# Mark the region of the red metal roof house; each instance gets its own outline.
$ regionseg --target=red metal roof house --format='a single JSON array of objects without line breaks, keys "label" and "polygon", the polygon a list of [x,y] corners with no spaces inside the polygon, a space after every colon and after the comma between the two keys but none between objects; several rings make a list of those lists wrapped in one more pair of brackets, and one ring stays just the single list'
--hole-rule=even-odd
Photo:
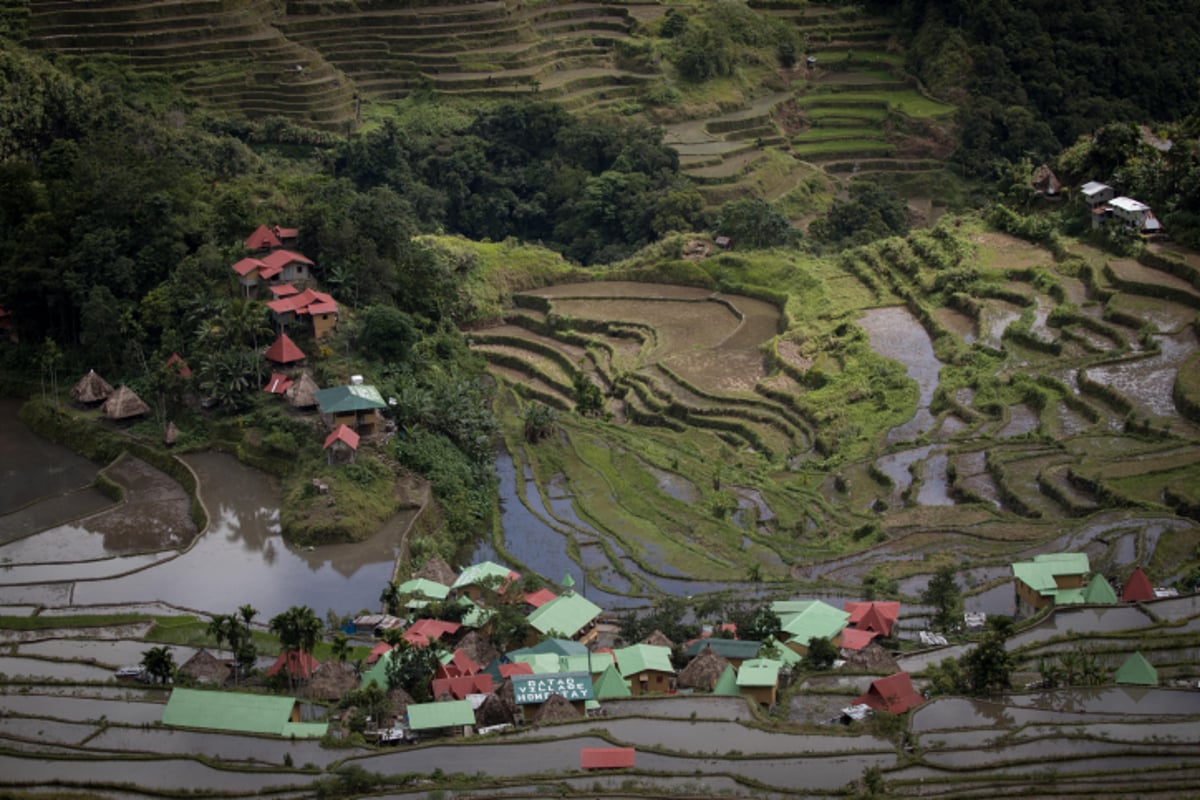
[{"label": "red metal roof house", "polygon": [[294,678],[306,680],[311,676],[313,672],[320,664],[310,653],[297,650],[287,650],[280,654],[267,672],[267,676],[273,676],[284,670]]},{"label": "red metal roof house", "polygon": [[267,250],[280,247],[281,243],[274,231],[264,224],[257,227],[244,241],[244,245],[248,250],[255,251]]},{"label": "red metal roof house", "polygon": [[331,464],[336,460],[347,460],[352,463],[360,441],[359,435],[344,424],[339,426],[325,438],[323,449],[328,453],[328,459]]},{"label": "red metal roof house", "polygon": [[915,691],[909,673],[901,672],[890,676],[873,681],[867,692],[855,700],[853,704],[865,704],[876,710],[899,715],[923,703],[925,699]]},{"label": "red metal roof house", "polygon": [[846,625],[860,631],[870,631],[885,637],[889,636],[892,629],[899,617],[900,603],[895,601],[881,602],[877,601],[865,602],[857,602],[847,601],[844,609],[851,614]]},{"label": "red metal roof house", "polygon": [[306,358],[304,353],[284,332],[266,351],[264,355],[269,360],[276,363],[285,365],[300,361]]}]

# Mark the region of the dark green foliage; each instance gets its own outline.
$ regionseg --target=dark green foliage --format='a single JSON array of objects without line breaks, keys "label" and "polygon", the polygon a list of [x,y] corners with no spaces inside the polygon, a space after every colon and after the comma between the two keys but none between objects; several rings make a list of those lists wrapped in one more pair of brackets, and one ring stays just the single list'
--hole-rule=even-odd
[{"label": "dark green foliage", "polygon": [[1005,649],[1004,636],[1000,631],[991,629],[980,644],[965,654],[961,659],[967,692],[977,696],[989,696],[999,694],[1011,688],[1011,675],[1015,662],[1014,657]]},{"label": "dark green foliage", "polygon": [[597,415],[604,410],[604,397],[600,388],[586,373],[576,372],[573,381],[574,397],[577,411],[581,414],[591,416]]},{"label": "dark green foliage", "polygon": [[787,218],[773,208],[763,199],[755,197],[726,202],[722,207],[716,225],[717,232],[732,239],[734,246],[753,248],[787,245],[799,238],[799,232],[792,228]]},{"label": "dark green foliage", "polygon": [[358,344],[365,355],[387,362],[402,362],[407,359],[411,348],[419,338],[419,334],[410,316],[392,306],[384,305],[374,305],[364,311]]},{"label": "dark green foliage", "polygon": [[558,411],[542,403],[533,403],[524,410],[523,414],[525,439],[531,443],[535,443],[552,435],[557,429]]},{"label": "dark green foliage", "polygon": [[838,655],[838,650],[827,637],[812,637],[808,643],[808,651],[806,659],[806,663],[809,668],[819,670],[825,670],[831,668]]},{"label": "dark green foliage", "polygon": [[389,690],[399,687],[405,689],[418,703],[433,700],[431,689],[433,677],[440,663],[439,658],[440,652],[436,642],[423,647],[417,647],[402,639],[393,649],[386,665],[386,672]]},{"label": "dark green foliage", "polygon": [[651,612],[640,614],[635,611],[628,611],[619,618],[620,634],[622,640],[627,644],[636,644],[655,630],[659,630],[669,639],[678,644],[698,636],[700,632],[698,624],[684,622],[687,610],[686,601],[675,597],[664,597],[655,600]]},{"label": "dark green foliage", "polygon": [[142,666],[146,674],[152,681],[162,684],[167,683],[175,673],[175,665],[172,651],[167,646],[157,646],[143,652]]},{"label": "dark green foliage", "polygon": [[920,595],[921,604],[933,606],[935,612],[932,622],[935,628],[949,632],[957,627],[961,611],[961,590],[956,582],[954,566],[947,565],[938,569]]},{"label": "dark green foliage", "polygon": [[767,605],[755,606],[736,604],[725,609],[725,621],[736,625],[738,638],[756,641],[765,641],[777,635],[781,628],[781,622],[779,616]]},{"label": "dark green foliage", "polygon": [[869,181],[857,181],[851,185],[851,201],[836,201],[826,217],[814,220],[809,229],[809,234],[813,239],[826,244],[844,246],[861,245],[878,239],[896,235],[905,235],[909,228],[908,211],[903,199],[895,193]]}]

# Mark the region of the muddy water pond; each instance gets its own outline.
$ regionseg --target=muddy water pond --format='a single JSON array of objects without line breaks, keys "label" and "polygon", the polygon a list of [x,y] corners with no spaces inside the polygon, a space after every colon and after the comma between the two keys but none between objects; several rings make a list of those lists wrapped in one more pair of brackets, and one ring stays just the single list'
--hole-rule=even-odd
[{"label": "muddy water pond", "polygon": [[64,447],[50,442],[31,432],[17,417],[22,401],[0,397],[0,496],[0,514],[7,514],[41,499],[51,498],[91,484],[97,472],[96,465]]},{"label": "muddy water pond", "polygon": [[128,727],[108,727],[88,743],[88,748],[165,755],[200,755],[227,761],[244,761],[283,765],[289,755],[295,765],[314,764],[323,768],[334,762],[365,751],[358,750],[324,749],[319,742],[213,733],[180,729],[148,729]]},{"label": "muddy water pond", "polygon": [[406,519],[400,514],[365,542],[300,550],[285,543],[279,529],[279,488],[270,477],[243,465],[230,456],[218,453],[200,453],[184,458],[200,479],[202,497],[210,513],[210,527],[187,552],[172,560],[118,579],[77,582],[74,591],[75,604],[127,603],[160,601],[184,608],[229,612],[245,602],[255,606],[266,619],[298,603],[308,604],[320,615],[328,608],[343,614],[377,608],[379,593],[391,577]]},{"label": "muddy water pond", "polygon": [[888,432],[886,442],[907,441],[933,428],[935,420],[929,411],[929,405],[937,388],[941,364],[934,354],[932,343],[927,331],[907,309],[901,306],[868,310],[856,323],[867,332],[872,349],[881,356],[897,361],[904,365],[908,376],[918,384],[919,392],[916,416]]}]

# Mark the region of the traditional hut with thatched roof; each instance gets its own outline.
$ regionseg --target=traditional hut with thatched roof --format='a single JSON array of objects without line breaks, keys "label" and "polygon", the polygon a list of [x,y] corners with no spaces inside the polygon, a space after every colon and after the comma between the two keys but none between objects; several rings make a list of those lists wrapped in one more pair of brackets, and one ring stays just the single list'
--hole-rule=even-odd
[{"label": "traditional hut with thatched roof", "polygon": [[93,370],[90,371],[72,387],[69,393],[71,398],[81,404],[90,406],[106,401],[113,393],[115,389]]},{"label": "traditional hut with thatched roof", "polygon": [[899,672],[900,668],[894,658],[878,643],[873,642],[866,647],[859,651],[850,654],[847,658],[843,669],[865,672],[876,674],[890,675]]},{"label": "traditional hut with thatched roof", "polygon": [[491,642],[482,636],[477,631],[471,630],[458,644],[457,649],[466,654],[472,661],[482,666],[487,666],[500,657],[500,653]]},{"label": "traditional hut with thatched roof", "polygon": [[101,407],[108,418],[114,420],[121,420],[143,415],[149,413],[150,407],[127,386],[122,385],[111,394]]},{"label": "traditional hut with thatched roof", "polygon": [[412,574],[412,578],[422,578],[449,586],[453,586],[458,577],[456,572],[440,557],[435,556],[428,559],[422,567]]},{"label": "traditional hut with thatched roof", "polygon": [[559,694],[552,694],[538,709],[534,722],[539,724],[552,722],[571,721],[576,721],[581,718],[581,714],[571,703]]},{"label": "traditional hut with thatched roof", "polygon": [[283,396],[293,408],[311,408],[317,405],[316,393],[320,388],[306,369],[285,391]]},{"label": "traditional hut with thatched roof", "polygon": [[360,682],[352,667],[337,661],[328,661],[319,665],[313,672],[306,690],[307,696],[314,699],[331,701],[340,700],[343,695],[355,689]]},{"label": "traditional hut with thatched roof", "polygon": [[189,677],[198,682],[211,683],[222,685],[231,677],[231,667],[229,662],[216,658],[207,649],[202,648],[180,666],[178,672],[182,675]]},{"label": "traditional hut with thatched roof", "polygon": [[674,649],[674,643],[660,630],[656,629],[639,642],[642,644],[666,647],[670,649]]},{"label": "traditional hut with thatched roof", "polygon": [[391,713],[396,719],[402,719],[406,713],[408,706],[416,703],[415,699],[401,687],[397,687],[387,692],[387,697]]},{"label": "traditional hut with thatched roof", "polygon": [[494,693],[487,696],[483,702],[475,711],[477,729],[497,725],[514,724],[517,712],[515,703],[507,702],[498,695]]},{"label": "traditional hut with thatched roof", "polygon": [[680,686],[693,688],[711,692],[725,670],[731,664],[728,660],[710,647],[705,647],[698,656],[691,661],[678,675],[676,683]]}]

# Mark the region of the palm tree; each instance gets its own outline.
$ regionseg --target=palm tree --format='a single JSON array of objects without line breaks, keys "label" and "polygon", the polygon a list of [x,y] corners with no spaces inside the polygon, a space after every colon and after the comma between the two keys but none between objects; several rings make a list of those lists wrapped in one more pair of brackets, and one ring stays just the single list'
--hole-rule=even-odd
[{"label": "palm tree", "polygon": [[[285,651],[295,651],[300,654],[311,653],[321,636],[323,629],[322,623],[309,606],[294,606],[272,618],[269,624],[270,630],[277,635]],[[292,677],[289,669],[289,683]],[[306,680],[312,676],[305,675]]]},{"label": "palm tree", "polygon": [[172,651],[166,646],[157,646],[143,652],[142,665],[146,673],[159,683],[164,684],[174,675],[175,665]]},{"label": "palm tree", "polygon": [[398,584],[395,581],[389,580],[380,597],[380,602],[384,604],[385,609],[388,614],[395,615],[399,607],[401,597]]},{"label": "palm tree", "polygon": [[332,643],[331,648],[332,655],[340,662],[344,664],[349,656],[350,648],[347,636],[343,633],[339,633],[335,637]]},{"label": "palm tree", "polygon": [[211,620],[207,627],[207,633],[214,638],[218,651],[225,641],[229,639],[229,624],[232,620],[229,616],[217,614],[212,616]]}]

